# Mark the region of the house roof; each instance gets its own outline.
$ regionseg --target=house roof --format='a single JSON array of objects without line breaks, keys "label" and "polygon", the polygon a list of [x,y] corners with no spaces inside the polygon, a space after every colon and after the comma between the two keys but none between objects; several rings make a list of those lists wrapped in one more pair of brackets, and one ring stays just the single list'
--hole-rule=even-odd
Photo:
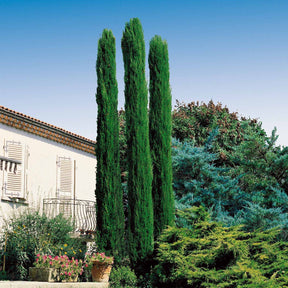
[{"label": "house roof", "polygon": [[95,155],[95,146],[96,142],[63,129],[52,125],[31,117],[7,108],[0,105],[0,123],[4,124],[11,127],[33,134],[74,148]]}]

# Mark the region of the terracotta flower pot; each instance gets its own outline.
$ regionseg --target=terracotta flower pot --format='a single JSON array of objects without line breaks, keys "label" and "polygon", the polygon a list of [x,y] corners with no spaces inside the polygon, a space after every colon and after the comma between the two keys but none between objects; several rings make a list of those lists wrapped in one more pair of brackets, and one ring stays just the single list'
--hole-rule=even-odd
[{"label": "terracotta flower pot", "polygon": [[58,282],[59,280],[59,270],[54,268],[42,268],[30,267],[29,270],[29,275],[32,281],[49,282]]},{"label": "terracotta flower pot", "polygon": [[112,266],[112,264],[109,264],[97,261],[93,261],[92,273],[92,281],[95,282],[109,282],[109,278]]}]

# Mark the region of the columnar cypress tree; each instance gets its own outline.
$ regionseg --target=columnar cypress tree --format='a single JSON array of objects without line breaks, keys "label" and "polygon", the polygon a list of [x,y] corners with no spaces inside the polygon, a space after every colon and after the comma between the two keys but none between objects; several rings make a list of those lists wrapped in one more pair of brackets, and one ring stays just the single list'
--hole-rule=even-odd
[{"label": "columnar cypress tree", "polygon": [[172,186],[172,173],[171,150],[171,135],[172,131],[171,108],[171,93],[169,81],[169,68],[168,49],[167,42],[163,41],[160,36],[154,36],[150,42],[150,47],[148,60],[150,72],[150,88],[149,86],[150,96],[149,127],[151,153],[153,169],[153,176],[152,189],[154,213],[154,234],[155,238],[159,236],[162,230],[168,225],[173,225],[174,221],[174,200]]},{"label": "columnar cypress tree", "polygon": [[152,177],[152,170],[149,143],[149,131],[147,107],[148,101],[148,95],[147,86],[145,78],[145,47],[143,31],[139,19],[135,18],[130,20],[126,25],[122,40],[122,48],[125,72],[125,101],[126,123],[127,140],[128,184],[128,241],[130,258],[133,264],[136,264],[138,260],[144,259],[153,249],[153,206],[151,189]]},{"label": "columnar cypress tree", "polygon": [[98,105],[97,134],[96,154],[97,160],[96,197],[97,207],[97,243],[98,247],[115,256],[122,254],[124,247],[124,223],[123,196],[121,184],[119,160],[119,128],[117,107],[118,105],[118,90],[116,78],[115,41],[112,31],[105,29],[98,43],[98,51],[96,67],[97,75],[97,89],[96,100]]}]

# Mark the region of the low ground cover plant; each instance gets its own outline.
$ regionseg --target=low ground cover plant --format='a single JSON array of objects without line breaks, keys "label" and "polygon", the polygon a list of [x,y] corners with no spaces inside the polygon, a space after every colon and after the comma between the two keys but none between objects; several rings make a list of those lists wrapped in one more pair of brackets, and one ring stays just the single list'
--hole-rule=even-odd
[{"label": "low ground cover plant", "polygon": [[219,222],[211,221],[208,212],[202,207],[193,207],[185,211],[182,211],[181,217],[185,217],[190,226],[189,228],[170,227],[163,232],[158,241],[157,256],[158,263],[154,269],[155,282],[154,287],[189,287],[193,288],[216,287],[230,287],[271,287],[278,288],[288,287],[288,243],[283,241],[279,241],[279,230],[275,229],[263,231],[246,232],[241,230],[242,226],[224,227]]}]

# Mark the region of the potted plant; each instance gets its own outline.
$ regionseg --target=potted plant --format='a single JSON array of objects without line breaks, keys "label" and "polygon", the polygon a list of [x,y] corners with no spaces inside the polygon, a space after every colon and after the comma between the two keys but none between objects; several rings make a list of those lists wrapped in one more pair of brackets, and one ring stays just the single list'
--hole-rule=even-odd
[{"label": "potted plant", "polygon": [[67,255],[53,257],[50,255],[43,255],[37,254],[36,260],[34,264],[35,267],[30,267],[29,272],[30,278],[34,281],[40,281],[53,282],[57,281],[68,282],[77,282],[79,274],[81,275],[83,271],[83,261],[74,258],[70,259]]},{"label": "potted plant", "polygon": [[114,262],[114,258],[112,257],[106,256],[105,253],[96,253],[90,254],[86,253],[85,256],[85,267],[89,270],[91,271],[92,277],[92,281],[95,282],[109,282],[109,278],[113,262]]},{"label": "potted plant", "polygon": [[59,270],[55,267],[52,266],[52,262],[53,256],[49,255],[50,256],[37,254],[36,256],[37,256],[36,260],[34,263],[34,267],[30,267],[29,270],[29,274],[30,278],[34,281],[47,282],[52,282],[59,281]]},{"label": "potted plant", "polygon": [[73,256],[70,260],[69,257],[65,255],[61,256],[59,256],[56,263],[56,266],[59,267],[60,279],[63,282],[77,282],[79,274],[80,275],[82,275],[83,271],[83,261],[81,260],[75,259]]}]

